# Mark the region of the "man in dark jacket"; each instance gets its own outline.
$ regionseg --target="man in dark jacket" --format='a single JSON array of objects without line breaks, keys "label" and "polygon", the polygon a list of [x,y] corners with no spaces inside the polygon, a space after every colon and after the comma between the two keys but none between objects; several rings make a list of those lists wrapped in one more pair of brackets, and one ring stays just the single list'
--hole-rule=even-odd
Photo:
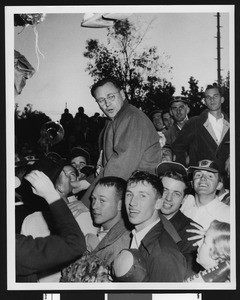
[{"label": "man in dark jacket", "polygon": [[189,229],[197,229],[191,224],[195,223],[193,220],[185,216],[180,210],[180,208],[190,189],[189,183],[187,179],[188,174],[184,166],[178,163],[174,162],[164,162],[159,164],[157,168],[157,172],[162,182],[163,186],[163,205],[161,209],[161,213],[170,221],[177,231],[181,238],[181,241],[177,243],[178,247],[181,252],[185,257],[187,262],[187,277],[188,277],[199,272],[202,267],[196,263],[197,246],[193,242],[188,240],[189,237],[193,237],[195,235],[186,231]]},{"label": "man in dark jacket", "polygon": [[59,199],[59,195],[55,189],[53,184],[49,178],[41,171],[34,170],[25,177],[25,178],[32,186],[34,193],[42,197],[47,201],[55,223],[55,227],[58,234],[56,235],[51,235],[44,238],[34,238],[31,236],[26,236],[19,234],[16,235],[16,273],[18,282],[37,281],[39,272],[52,269],[56,267],[60,268],[81,256],[86,249],[85,239],[82,232],[64,201],[65,200]]},{"label": "man in dark jacket", "polygon": [[163,223],[160,218],[159,210],[161,209],[163,202],[162,196],[163,186],[157,176],[141,171],[135,171],[129,179],[127,185],[127,189],[125,199],[125,203],[129,221],[133,224],[135,228],[132,232],[133,235],[130,248],[137,248],[146,263],[147,275],[144,281],[153,282],[179,282],[183,281],[186,274],[186,260],[179,250],[175,242],[165,229]]},{"label": "man in dark jacket", "polygon": [[164,133],[166,138],[166,145],[171,146],[178,136],[184,125],[187,122],[188,118],[188,114],[190,110],[188,104],[188,100],[186,97],[180,96],[174,96],[170,103],[170,107],[169,111],[174,121],[173,125]]},{"label": "man in dark jacket", "polygon": [[188,165],[192,166],[197,165],[199,161],[206,159],[217,162],[220,168],[220,172],[224,177],[226,185],[226,179],[229,174],[229,153],[230,127],[228,118],[222,111],[221,105],[224,101],[220,88],[215,84],[211,85],[208,85],[205,91],[205,103],[208,109],[206,110],[198,116],[193,117],[185,124],[178,137],[172,145],[172,149],[176,157],[176,161],[186,166],[186,152],[189,157],[189,161]]}]

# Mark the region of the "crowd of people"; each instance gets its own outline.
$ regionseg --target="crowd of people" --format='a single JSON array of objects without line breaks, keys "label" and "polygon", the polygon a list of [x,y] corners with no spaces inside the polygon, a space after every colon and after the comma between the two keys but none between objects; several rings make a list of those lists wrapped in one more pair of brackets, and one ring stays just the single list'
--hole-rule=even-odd
[{"label": "crowd of people", "polygon": [[81,107],[74,118],[66,108],[59,121],[64,129],[65,135],[63,141],[51,147],[44,156],[31,163],[27,161],[16,166],[15,210],[16,224],[16,282],[187,282],[230,282],[230,198],[229,179],[230,175],[229,132],[230,124],[221,107],[224,100],[220,87],[215,84],[206,86],[204,102],[207,108],[202,114],[188,119],[189,108],[187,97],[173,97],[167,110],[154,110],[148,116],[143,112],[129,103],[119,82],[112,78],[106,78],[95,83],[91,89],[91,94],[105,116],[99,124],[96,120],[100,117],[96,116],[94,125],[89,131],[88,118]]}]

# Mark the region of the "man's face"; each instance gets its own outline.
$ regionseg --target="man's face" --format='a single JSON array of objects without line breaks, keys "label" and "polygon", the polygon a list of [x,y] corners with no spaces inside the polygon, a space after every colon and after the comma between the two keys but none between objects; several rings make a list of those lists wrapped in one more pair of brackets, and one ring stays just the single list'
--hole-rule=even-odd
[{"label": "man's face", "polygon": [[123,105],[124,99],[124,94],[122,90],[119,91],[110,81],[102,86],[98,87],[95,91],[94,96],[100,108],[104,113],[107,116],[112,119],[114,118]]},{"label": "man's face", "polygon": [[143,182],[133,183],[127,185],[127,189],[125,197],[125,203],[128,216],[130,222],[134,225],[136,230],[138,231],[144,228],[148,225],[152,223],[152,217],[156,214],[157,210],[161,208],[162,204],[162,199],[158,195],[156,189],[150,184],[145,181]]},{"label": "man's face", "polygon": [[163,188],[163,197],[162,195],[163,201],[163,205],[161,209],[161,212],[169,219],[178,211],[181,205],[184,198],[186,186],[184,182],[171,178],[167,177],[163,177],[162,180]]},{"label": "man's face", "polygon": [[171,108],[170,110],[173,117],[176,122],[183,122],[186,117],[189,111],[189,109],[187,105],[183,102],[181,101],[177,101],[172,103]]},{"label": "man's face", "polygon": [[73,182],[77,180],[77,176],[75,171],[73,167],[69,165],[68,166],[64,166],[64,167],[58,178],[57,183],[57,188],[60,192],[66,196],[68,196],[72,190],[71,182]]},{"label": "man's face", "polygon": [[162,115],[163,123],[168,130],[172,125],[173,125],[174,121],[169,112],[167,112]]},{"label": "man's face", "polygon": [[154,114],[152,118],[152,121],[157,131],[159,131],[163,130],[164,126],[162,118],[162,116],[161,112],[158,112]]},{"label": "man's face", "polygon": [[97,185],[93,191],[91,199],[92,199],[91,205],[93,218],[95,223],[102,226],[105,230],[112,228],[118,221],[119,212],[121,212],[121,206],[122,202],[116,194],[116,192],[115,187],[111,186],[110,187],[98,184]]},{"label": "man's face", "polygon": [[218,88],[213,88],[205,91],[205,103],[209,110],[214,111],[216,111],[220,109],[222,104],[224,101],[224,97],[221,97],[221,96],[219,92]]},{"label": "man's face", "polygon": [[220,182],[219,181],[219,175],[220,174],[211,172],[204,170],[198,170],[194,172],[193,177],[193,183],[195,192],[200,195],[215,195],[216,191],[222,187],[222,183]]},{"label": "man's face", "polygon": [[74,158],[71,161],[71,165],[77,169],[79,173],[79,177],[80,179],[84,177],[86,175],[80,172],[83,167],[86,166],[86,158],[82,156],[79,156]]}]

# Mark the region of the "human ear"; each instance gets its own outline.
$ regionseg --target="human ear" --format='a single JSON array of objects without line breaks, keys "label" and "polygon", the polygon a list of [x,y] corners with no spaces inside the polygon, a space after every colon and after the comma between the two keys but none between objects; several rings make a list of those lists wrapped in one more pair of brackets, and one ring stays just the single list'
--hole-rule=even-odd
[{"label": "human ear", "polygon": [[222,104],[225,100],[225,98],[223,97],[221,97],[221,102]]},{"label": "human ear", "polygon": [[156,205],[155,203],[155,208],[156,210],[160,210],[162,208],[163,202],[163,198],[159,198],[161,197],[157,198]]},{"label": "human ear", "polygon": [[122,200],[119,200],[117,204],[117,210],[120,211],[122,210]]},{"label": "human ear", "polygon": [[126,97],[125,98],[125,94],[123,90],[121,89],[119,93],[120,93],[120,94],[123,99],[124,101]]},{"label": "human ear", "polygon": [[221,182],[219,182],[216,189],[219,190],[221,190],[223,187],[223,183]]}]

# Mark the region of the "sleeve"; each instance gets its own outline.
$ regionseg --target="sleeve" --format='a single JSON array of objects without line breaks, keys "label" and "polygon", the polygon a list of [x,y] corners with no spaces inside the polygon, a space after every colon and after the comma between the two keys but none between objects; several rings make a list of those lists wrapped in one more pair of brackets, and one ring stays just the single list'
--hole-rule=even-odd
[{"label": "sleeve", "polygon": [[17,275],[28,275],[52,268],[53,267],[69,262],[79,257],[86,249],[85,240],[83,234],[69,209],[62,199],[50,205],[51,212],[54,218],[57,235],[52,235],[42,238],[34,238],[31,236],[26,236],[18,234],[16,236],[16,271]]},{"label": "sleeve", "polygon": [[[161,156],[161,152],[158,135],[156,131],[150,122],[140,115],[134,114],[126,117],[116,129],[114,136],[113,145],[112,144],[113,149],[112,154],[104,167],[104,172],[103,176],[107,176],[116,175],[125,179],[128,179],[132,172],[137,169],[145,153],[152,147],[157,150],[154,156],[159,155],[159,163]],[[148,156],[149,161],[154,159],[155,161],[156,158],[149,155]]]},{"label": "sleeve", "polygon": [[186,158],[188,154],[189,156],[189,146],[194,138],[195,132],[195,118],[193,117],[188,121],[186,122],[175,141],[172,143],[171,147],[174,155],[176,156],[175,161],[184,165],[186,165]]}]

